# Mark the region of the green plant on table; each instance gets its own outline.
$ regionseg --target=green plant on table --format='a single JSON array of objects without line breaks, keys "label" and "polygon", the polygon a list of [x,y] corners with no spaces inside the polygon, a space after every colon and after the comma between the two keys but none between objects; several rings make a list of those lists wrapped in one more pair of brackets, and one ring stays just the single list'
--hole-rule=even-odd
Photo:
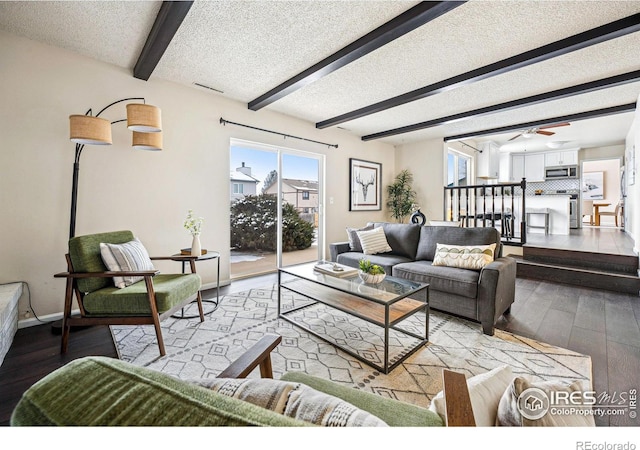
[{"label": "green plant on table", "polygon": [[384,269],[380,266],[376,264],[371,263],[371,260],[361,259],[359,262],[359,268],[362,272],[367,273],[373,275],[378,275],[385,274]]}]

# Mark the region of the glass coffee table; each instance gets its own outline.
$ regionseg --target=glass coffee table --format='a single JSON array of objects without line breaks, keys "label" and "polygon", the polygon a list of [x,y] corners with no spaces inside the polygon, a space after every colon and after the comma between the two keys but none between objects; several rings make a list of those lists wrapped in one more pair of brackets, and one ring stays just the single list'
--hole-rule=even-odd
[{"label": "glass coffee table", "polygon": [[[387,374],[427,343],[429,334],[429,285],[399,278],[388,276],[379,284],[365,284],[357,274],[346,277],[340,277],[322,273],[314,269],[317,262],[313,262],[278,268],[278,298],[277,311],[279,317],[303,329],[317,337],[339,348],[350,355],[382,372]],[[291,319],[289,315],[319,303],[380,327],[384,333],[383,364],[377,364],[328,336],[317,332],[312,326],[307,326],[299,320]],[[389,351],[391,330],[406,336],[410,336],[416,343],[406,348],[390,364]],[[398,327],[400,323],[420,312],[425,312],[424,334]],[[292,292],[311,300],[300,306],[293,306],[283,311],[282,304],[284,290]]]}]

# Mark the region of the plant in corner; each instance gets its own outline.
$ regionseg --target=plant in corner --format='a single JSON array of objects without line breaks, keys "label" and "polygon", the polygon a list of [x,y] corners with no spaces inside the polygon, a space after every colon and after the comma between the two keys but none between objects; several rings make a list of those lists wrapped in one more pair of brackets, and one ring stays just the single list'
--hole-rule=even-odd
[{"label": "plant in corner", "polygon": [[359,262],[359,268],[360,270],[359,275],[362,280],[366,283],[379,283],[385,278],[386,274],[383,268],[376,264],[371,263],[371,261],[366,259],[361,259]]},{"label": "plant in corner", "polygon": [[413,176],[409,170],[405,169],[400,172],[395,178],[395,182],[390,185],[387,188],[388,199],[386,205],[390,209],[392,217],[400,223],[404,223],[405,218],[412,212],[415,203],[416,193],[412,188]]}]

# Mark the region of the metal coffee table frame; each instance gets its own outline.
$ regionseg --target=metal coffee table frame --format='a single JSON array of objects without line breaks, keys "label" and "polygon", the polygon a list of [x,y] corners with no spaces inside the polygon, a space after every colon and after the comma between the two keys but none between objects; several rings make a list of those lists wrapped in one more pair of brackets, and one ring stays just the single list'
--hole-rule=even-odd
[{"label": "metal coffee table frame", "polygon": [[[396,294],[387,292],[372,285],[364,285],[357,275],[347,278],[339,278],[313,271],[314,262],[291,266],[278,269],[278,292],[277,313],[279,317],[306,331],[324,341],[338,348],[362,362],[386,374],[390,372],[428,342],[429,330],[429,285],[388,276],[379,286],[385,288],[401,288],[402,292]],[[366,359],[347,348],[286,316],[301,309],[307,308],[318,303],[323,304],[384,328],[384,365],[379,365]],[[389,330],[394,330],[417,339],[418,343],[403,354],[390,365],[389,360]],[[425,329],[424,336],[418,335],[397,326],[400,322],[421,311],[425,311]],[[281,304],[283,289],[296,293],[314,301],[282,312]],[[423,302],[410,297],[423,296]],[[366,286],[364,292],[358,292],[358,287]],[[292,279],[283,283],[283,275]]]}]

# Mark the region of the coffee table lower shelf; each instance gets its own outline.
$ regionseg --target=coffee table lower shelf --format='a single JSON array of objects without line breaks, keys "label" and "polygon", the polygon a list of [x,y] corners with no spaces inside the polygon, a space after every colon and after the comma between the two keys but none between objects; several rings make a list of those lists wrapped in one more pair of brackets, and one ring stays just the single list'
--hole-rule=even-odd
[{"label": "coffee table lower shelf", "polygon": [[[390,303],[378,303],[351,293],[343,292],[328,286],[303,279],[296,279],[285,283],[278,283],[278,316],[290,323],[304,330],[385,374],[390,372],[428,342],[429,330],[429,318],[428,285],[416,293],[423,293],[425,297],[425,302],[406,297],[402,298]],[[384,332],[384,365],[379,365],[362,357],[358,354],[295,320],[286,315],[318,303],[323,304],[336,309],[383,328]],[[389,330],[393,330],[418,340],[417,344],[411,347],[391,364],[389,362]],[[399,323],[422,310],[425,312],[425,331],[423,337],[397,326]],[[315,301],[283,312],[281,308],[282,288]]]}]

